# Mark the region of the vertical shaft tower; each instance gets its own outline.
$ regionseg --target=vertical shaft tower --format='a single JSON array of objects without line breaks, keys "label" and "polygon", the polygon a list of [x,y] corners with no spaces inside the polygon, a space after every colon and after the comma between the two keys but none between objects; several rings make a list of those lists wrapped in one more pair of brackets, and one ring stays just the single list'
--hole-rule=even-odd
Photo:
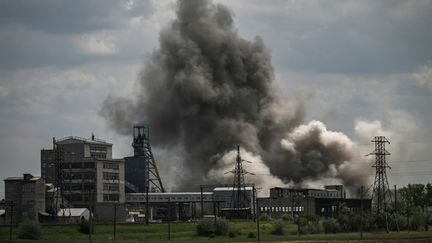
[{"label": "vertical shaft tower", "polygon": [[386,161],[386,156],[391,154],[384,148],[386,143],[391,144],[384,136],[376,136],[372,141],[375,145],[375,150],[368,155],[375,155],[375,164],[371,167],[375,167],[376,173],[373,188],[373,197],[376,201],[375,200],[376,206],[376,215],[383,213],[387,214],[387,200],[391,201],[391,195],[389,187],[388,180],[386,172],[387,168],[392,169],[388,165]]},{"label": "vertical shaft tower", "polygon": [[139,157],[143,158],[145,171],[143,176],[145,180],[145,192],[163,192],[165,191],[163,186],[151,148],[150,141],[150,125],[138,125],[134,126],[133,133],[133,139],[134,157]]}]

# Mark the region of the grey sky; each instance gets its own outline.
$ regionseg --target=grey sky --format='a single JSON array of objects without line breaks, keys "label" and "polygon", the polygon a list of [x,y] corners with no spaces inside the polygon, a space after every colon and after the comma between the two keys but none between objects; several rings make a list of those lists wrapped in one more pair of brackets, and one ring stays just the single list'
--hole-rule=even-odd
[{"label": "grey sky", "polygon": [[[432,33],[429,28],[432,23],[432,1],[295,1],[224,0],[220,2],[228,6],[235,14],[235,23],[241,36],[250,40],[259,34],[272,52],[277,81],[286,97],[292,97],[301,94],[308,97],[306,122],[316,119],[324,122],[331,130],[340,131],[362,144],[367,143],[370,139],[354,130],[359,121],[365,122],[373,132],[382,132],[393,142],[390,146],[391,160],[409,162],[393,164],[394,176],[390,176],[390,183],[401,185],[411,182],[427,182],[432,172],[432,143],[418,143],[418,141],[432,141],[431,117],[432,91]],[[51,138],[72,135],[88,137],[92,133],[113,143],[115,156],[120,157],[130,154],[130,138],[116,134],[107,127],[104,119],[99,116],[100,105],[108,95],[124,97],[134,91],[134,84],[145,59],[158,45],[158,33],[168,21],[174,17],[175,1],[52,1],[48,0],[28,1],[2,0],[0,4],[0,181],[0,199],[3,195],[3,178],[29,172],[39,175],[40,149],[50,147]],[[162,171],[170,169],[168,158],[158,149]],[[361,145],[366,154],[373,146]],[[423,162],[412,161],[431,160]]]}]

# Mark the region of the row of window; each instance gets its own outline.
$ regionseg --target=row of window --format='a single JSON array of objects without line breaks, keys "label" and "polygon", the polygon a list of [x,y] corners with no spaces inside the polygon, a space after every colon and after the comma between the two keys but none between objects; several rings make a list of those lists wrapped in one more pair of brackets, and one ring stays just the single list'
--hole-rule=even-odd
[{"label": "row of window", "polygon": [[292,207],[282,206],[280,207],[260,207],[260,211],[263,212],[292,212],[292,209],[295,212],[304,212],[304,207],[302,206]]},{"label": "row of window", "polygon": [[81,173],[65,173],[64,175],[64,179],[68,180],[69,179],[95,179],[95,173],[93,172],[83,172]]},{"label": "row of window", "polygon": [[109,172],[103,172],[103,179],[106,180],[119,180],[119,173]]},{"label": "row of window", "polygon": [[108,156],[105,155],[107,154],[105,153],[91,152],[90,155],[93,159],[94,158],[104,159]]},{"label": "row of window", "polygon": [[117,183],[103,183],[103,190],[106,191],[114,191],[118,192],[119,190],[119,184]]},{"label": "row of window", "polygon": [[119,164],[115,163],[103,163],[103,167],[104,169],[108,169],[119,170]]},{"label": "row of window", "polygon": [[103,201],[118,201],[119,199],[119,194],[103,194]]},{"label": "row of window", "polygon": [[69,191],[86,191],[95,190],[95,185],[93,184],[85,183],[87,184],[70,183],[71,184],[67,183],[69,184],[64,184],[64,190]]},{"label": "row of window", "polygon": [[78,162],[73,162],[75,163],[62,163],[62,168],[65,169],[82,169],[95,168],[95,163],[91,162],[86,162],[82,163]]},{"label": "row of window", "polygon": [[90,152],[107,152],[107,147],[103,146],[90,146]]}]

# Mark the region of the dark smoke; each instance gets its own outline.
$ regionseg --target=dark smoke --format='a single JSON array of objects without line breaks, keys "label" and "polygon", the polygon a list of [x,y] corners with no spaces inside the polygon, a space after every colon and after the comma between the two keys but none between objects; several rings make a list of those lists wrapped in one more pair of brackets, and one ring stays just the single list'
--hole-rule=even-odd
[{"label": "dark smoke", "polygon": [[259,36],[253,41],[245,40],[239,36],[234,26],[232,12],[224,6],[201,0],[184,0],[177,3],[177,18],[160,32],[160,47],[152,53],[146,62],[139,79],[139,95],[131,99],[121,99],[110,97],[104,102],[101,113],[115,130],[122,134],[129,134],[134,123],[145,122],[151,124],[152,145],[167,150],[180,148],[184,167],[180,173],[187,175],[180,186],[183,190],[207,181],[208,172],[217,165],[222,156],[240,144],[245,150],[261,155],[271,172],[286,182],[293,181],[300,182],[304,179],[318,179],[329,170],[332,165],[338,166],[351,159],[350,148],[340,147],[344,142],[333,141],[324,145],[318,140],[319,130],[313,128],[307,136],[301,139],[291,139],[296,151],[287,150],[284,146],[290,141],[287,133],[302,122],[304,112],[300,102],[289,103],[279,95],[273,83],[274,77],[270,51],[266,48]]}]

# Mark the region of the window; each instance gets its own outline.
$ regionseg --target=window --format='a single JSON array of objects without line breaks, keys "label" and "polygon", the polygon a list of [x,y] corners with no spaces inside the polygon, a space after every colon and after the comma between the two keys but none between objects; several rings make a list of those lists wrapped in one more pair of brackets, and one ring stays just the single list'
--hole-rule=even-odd
[{"label": "window", "polygon": [[103,190],[106,191],[114,191],[118,192],[119,190],[119,184],[115,183],[103,183]]},{"label": "window", "polygon": [[103,201],[118,201],[119,199],[119,194],[103,194]]},{"label": "window", "polygon": [[117,180],[119,179],[119,175],[118,173],[108,172],[103,172],[103,179],[106,180]]},{"label": "window", "polygon": [[104,169],[108,169],[119,170],[119,165],[115,163],[104,163],[103,166]]},{"label": "window", "polygon": [[107,151],[107,147],[99,146],[90,146],[90,156],[94,158],[106,158]]}]

